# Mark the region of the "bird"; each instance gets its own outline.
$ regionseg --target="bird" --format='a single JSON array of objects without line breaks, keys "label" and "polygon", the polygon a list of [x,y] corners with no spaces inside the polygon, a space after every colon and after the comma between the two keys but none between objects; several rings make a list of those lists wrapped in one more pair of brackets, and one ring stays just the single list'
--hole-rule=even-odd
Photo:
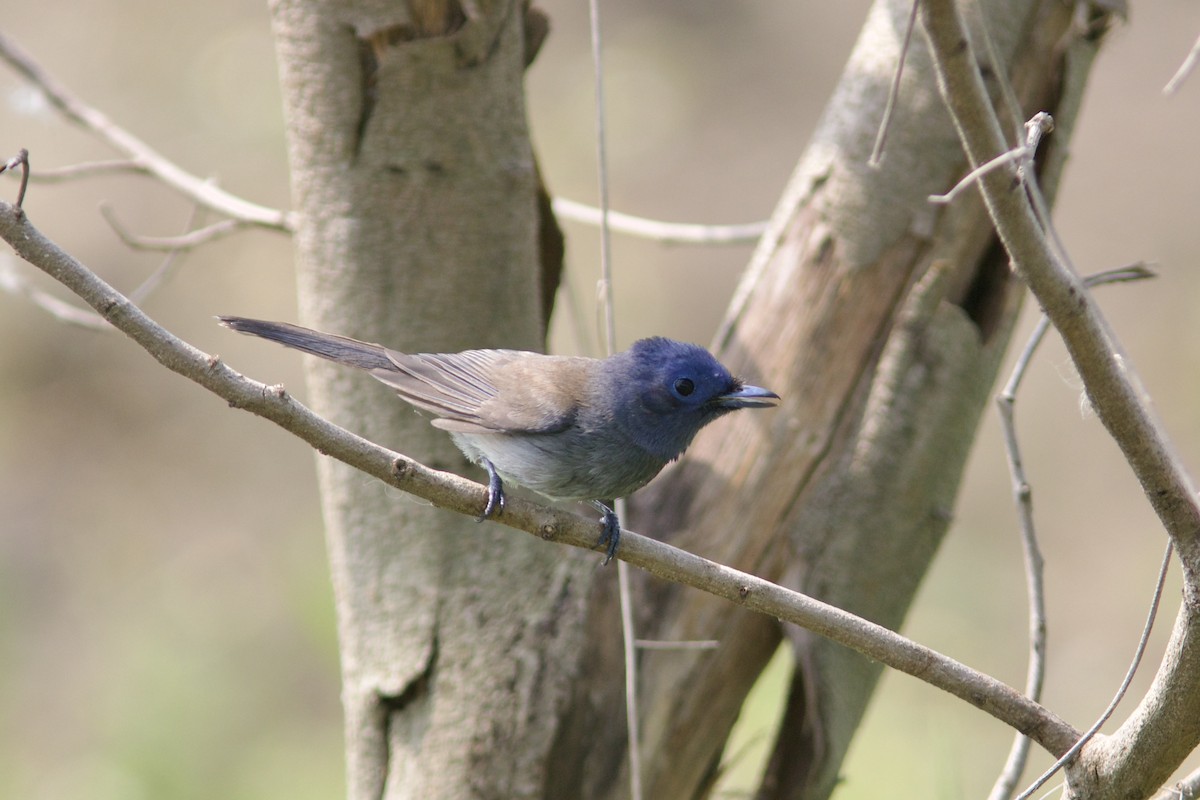
[{"label": "bird", "polygon": [[734,410],[776,407],[781,397],[770,390],[747,384],[732,375],[705,347],[661,337],[642,338],[623,351],[603,359],[552,355],[509,349],[478,349],[452,353],[403,353],[378,345],[291,324],[234,316],[217,316],[219,323],[235,331],[263,338],[331,361],[364,370],[413,406],[432,415],[431,425],[447,432],[466,457],[488,473],[488,496],[479,522],[504,511],[504,484],[520,485],[554,501],[587,501],[602,514],[602,534],[594,547],[604,548],[606,565],[617,554],[621,527],[611,501],[631,494],[652,480],[666,465],[680,457],[703,426]]}]

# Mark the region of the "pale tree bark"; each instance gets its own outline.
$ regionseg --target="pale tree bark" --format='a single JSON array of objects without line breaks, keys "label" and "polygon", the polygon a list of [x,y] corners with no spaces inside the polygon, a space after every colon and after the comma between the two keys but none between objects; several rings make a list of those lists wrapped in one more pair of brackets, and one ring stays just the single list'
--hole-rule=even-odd
[{"label": "pale tree bark", "polygon": [[[538,256],[537,178],[526,123],[522,78],[525,60],[524,6],[514,1],[477,4],[466,17],[456,4],[392,4],[280,0],[271,5],[285,101],[294,203],[301,319],[308,325],[414,351],[443,352],[475,347],[542,348],[543,327]],[[537,797],[542,793],[547,748],[580,651],[584,602],[596,559],[416,504],[381,488],[344,465],[322,458],[318,462],[340,633],[349,789],[351,798]],[[471,473],[446,436],[368,379],[335,366],[309,364],[311,403],[321,414],[377,442],[390,444],[428,464]]]},{"label": "pale tree bark", "polygon": [[[704,433],[685,460],[632,502],[632,526],[737,568],[776,580],[892,627],[899,625],[948,525],[964,463],[1023,296],[974,193],[946,208],[932,208],[925,198],[953,186],[967,163],[939,97],[923,40],[914,38],[882,169],[866,166],[911,5],[898,0],[876,4],[838,88],[738,292],[716,346],[727,365],[781,392],[786,402],[774,415],[740,415]],[[273,5],[289,125],[302,316],[307,324],[412,350],[454,350],[469,346],[539,347],[543,322],[538,283],[536,182],[520,90],[526,47],[518,4],[392,8],[281,0]],[[596,573],[593,559],[402,502],[324,459],[320,471],[341,634],[350,797],[619,798],[628,794],[621,660],[614,582]],[[827,797],[880,672],[878,666],[835,645],[690,591],[642,580],[635,599],[640,637],[720,640],[717,652],[646,652],[640,656],[646,797],[704,797],[741,702],[771,653],[785,638],[798,656],[784,723],[759,797]],[[1059,128],[1040,156],[1043,186],[1055,185],[1104,13],[1091,11],[1090,27],[1072,28],[1075,9],[1057,2],[984,3],[997,62],[987,67],[1012,79],[1022,107],[1012,129],[1037,110],[1053,113]],[[313,405],[333,420],[435,466],[464,466],[447,441],[385,393],[335,367],[311,365]]]}]

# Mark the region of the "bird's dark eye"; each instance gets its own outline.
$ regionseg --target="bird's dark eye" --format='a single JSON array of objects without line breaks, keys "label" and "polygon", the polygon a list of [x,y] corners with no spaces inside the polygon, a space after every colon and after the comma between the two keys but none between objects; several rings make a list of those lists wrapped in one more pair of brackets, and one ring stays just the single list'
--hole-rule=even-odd
[{"label": "bird's dark eye", "polygon": [[694,392],[695,388],[694,382],[687,378],[680,378],[675,380],[673,387],[676,393],[683,397],[689,396]]}]

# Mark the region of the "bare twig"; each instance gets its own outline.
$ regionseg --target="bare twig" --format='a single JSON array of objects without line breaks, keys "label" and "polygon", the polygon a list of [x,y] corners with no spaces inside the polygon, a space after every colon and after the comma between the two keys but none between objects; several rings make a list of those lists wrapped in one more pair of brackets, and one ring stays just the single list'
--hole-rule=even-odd
[{"label": "bare twig", "polygon": [[[487,488],[451,473],[436,471],[333,425],[290,398],[282,389],[250,380],[166,331],[87,268],[49,241],[15,207],[0,201],[0,234],[23,258],[69,288],[166,367],[190,379],[237,407],[268,419],[324,453],[438,507],[475,517],[486,501]],[[753,610],[803,627],[952,694],[1030,736],[1053,755],[1065,752],[1078,737],[1078,732],[1066,722],[999,681],[879,625],[751,575],[702,558],[631,531],[623,531],[619,558],[660,578],[695,587]],[[514,495],[496,521],[550,541],[593,550],[598,533],[596,521],[539,505]]]},{"label": "bare twig", "polygon": [[132,174],[145,176],[151,174],[148,169],[134,161],[127,159],[113,159],[107,160],[86,162],[49,169],[42,168],[35,174],[31,175],[31,180],[36,183],[55,183],[109,175]]},{"label": "bare twig", "polygon": [[888,132],[893,117],[896,100],[899,94],[904,65],[910,48],[911,40],[917,17],[917,7],[920,0],[913,0],[909,18],[900,52],[898,56],[892,82],[889,91],[883,114],[872,151],[868,161],[869,166],[876,167],[881,166]]},{"label": "bare twig", "polygon": [[[606,356],[616,352],[615,312],[612,279],[609,178],[606,133],[607,125],[602,58],[603,52],[599,0],[588,0],[596,123],[595,130],[596,160],[599,188],[601,286],[599,304],[603,322],[603,338]],[[631,800],[643,800],[643,787],[640,752],[641,748],[638,694],[636,633],[634,628],[633,603],[628,566],[623,560],[617,563],[618,587],[625,674],[624,679],[626,722],[627,726],[630,792]],[[623,497],[615,503],[618,519],[626,518],[626,505]]]},{"label": "bare twig", "polygon": [[947,204],[953,202],[962,191],[974,184],[986,175],[1003,166],[1026,159],[1027,151],[1024,144],[1004,152],[968,172],[951,190],[943,194],[929,196],[929,202],[936,204]]},{"label": "bare twig", "polygon": [[[1049,320],[1043,315],[1017,361],[1010,379],[996,399],[1001,422],[1014,499],[1017,510],[1025,566],[1027,594],[1029,609],[1029,645],[1030,655],[1027,670],[1025,693],[1031,700],[1040,701],[1045,671],[1046,625],[1043,570],[1043,560],[1037,540],[1033,517],[1031,489],[1026,476],[1017,437],[1014,416],[1014,403],[1017,391],[1033,355],[1049,328]],[[1006,761],[989,795],[989,800],[1007,800],[1012,794],[1025,768],[1030,742],[1028,738],[1017,733]]]},{"label": "bare twig", "polygon": [[21,148],[17,154],[0,166],[0,172],[9,171],[15,169],[19,166],[21,168],[20,183],[15,203],[16,208],[21,209],[28,184],[30,169],[29,170],[28,149]]},{"label": "bare twig", "polygon": [[[1030,699],[1040,702],[1045,672],[1046,622],[1042,557],[1037,539],[1033,516],[1031,488],[1026,476],[1016,431],[1014,415],[1016,395],[1033,356],[1049,328],[1049,319],[1043,314],[1017,360],[1010,378],[996,399],[1003,435],[1022,542],[1029,609],[1030,655],[1027,670],[1025,693]],[[989,795],[989,800],[1007,800],[1013,793],[1026,765],[1030,743],[1029,738],[1017,733],[1007,759]],[[1132,281],[1154,277],[1154,273],[1144,265],[1138,264],[1097,274],[1084,279],[1089,288],[1106,283]]]},{"label": "bare twig", "polygon": [[153,237],[133,233],[118,220],[111,206],[103,202],[100,206],[101,215],[124,244],[135,250],[172,252],[195,248],[224,237],[248,227],[250,223],[235,219],[224,219],[200,228],[190,229],[187,233],[175,236]]},{"label": "bare twig", "polygon": [[1195,68],[1198,61],[1200,61],[1200,37],[1198,37],[1188,54],[1174,75],[1163,89],[1163,94],[1174,94]]},{"label": "bare twig", "polygon": [[997,52],[990,30],[991,26],[987,19],[986,7],[980,3],[972,3],[967,9],[975,14],[975,30],[979,32],[979,37],[987,58],[987,62],[996,78],[995,83],[999,88],[1003,107],[1008,117],[1003,127],[1007,128],[1013,137],[1013,143],[1021,141],[1021,132],[1024,115],[1011,81],[1000,71],[999,66],[1004,63]]},{"label": "bare twig", "polygon": [[1019,163],[1019,174],[1032,176],[1033,157],[1043,134],[1053,130],[1053,121],[1049,114],[1039,111],[1026,125],[1027,138],[1023,144],[1008,150],[969,172],[947,193],[939,195],[930,195],[929,202],[937,204],[948,204],[958,197],[961,192],[976,183],[986,175],[1003,166],[1014,163]]},{"label": "bare twig", "polygon": [[1026,800],[1065,765],[1076,756],[1111,716],[1124,696],[1137,671],[1149,640],[1157,614],[1167,573],[1174,550],[1172,542],[1168,541],[1160,567],[1149,611],[1133,657],[1125,676],[1108,706],[1096,721],[1067,752],[1061,755],[1056,762],[1022,793],[1015,800]]},{"label": "bare twig", "polygon": [[[170,277],[176,267],[180,262],[183,254],[187,252],[187,248],[179,247],[170,250],[158,268],[139,285],[129,296],[132,302],[139,305]],[[189,230],[195,227],[202,220],[204,212],[200,206],[195,206],[186,226]]]},{"label": "bare twig", "polygon": [[[714,225],[663,222],[610,210],[607,214],[608,225],[611,230],[668,244],[701,244],[724,245],[753,244],[767,228],[767,221],[742,224]],[[560,197],[553,200],[553,210],[559,217],[591,225],[600,226],[603,215],[601,209]]]},{"label": "bare twig", "polygon": [[210,182],[188,173],[128,131],[117,125],[99,110],[86,104],[53,78],[9,37],[0,32],[0,57],[45,94],[48,101],[69,120],[99,137],[128,158],[136,168],[147,172],[199,204],[219,213],[252,225],[283,231],[290,231],[295,227],[289,213],[252,203],[222,190]]}]

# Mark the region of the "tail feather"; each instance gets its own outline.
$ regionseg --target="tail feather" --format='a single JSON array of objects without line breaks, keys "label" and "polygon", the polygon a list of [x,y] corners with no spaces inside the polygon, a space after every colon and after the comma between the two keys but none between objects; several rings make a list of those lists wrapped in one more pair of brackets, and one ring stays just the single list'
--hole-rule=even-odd
[{"label": "tail feather", "polygon": [[264,338],[325,359],[366,370],[395,370],[396,366],[389,356],[387,350],[380,345],[363,342],[347,337],[323,333],[295,325],[233,316],[217,316],[221,324],[235,331]]}]

